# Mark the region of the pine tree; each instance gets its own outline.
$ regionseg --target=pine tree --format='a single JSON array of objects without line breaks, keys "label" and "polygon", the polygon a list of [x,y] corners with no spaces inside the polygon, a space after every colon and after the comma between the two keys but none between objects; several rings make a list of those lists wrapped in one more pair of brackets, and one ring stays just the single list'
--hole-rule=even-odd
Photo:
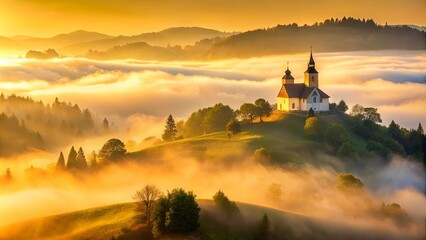
[{"label": "pine tree", "polygon": [[424,134],[424,131],[420,122],[418,126],[417,132],[421,134]]},{"label": "pine tree", "polygon": [[11,181],[13,177],[12,178],[12,174],[10,168],[7,168],[6,171],[5,176],[5,180],[9,182],[10,181]]},{"label": "pine tree", "polygon": [[173,115],[169,115],[168,119],[167,119],[165,128],[164,132],[162,136],[162,139],[165,141],[172,141],[175,139],[177,132],[177,130],[175,122],[172,116]]},{"label": "pine tree", "polygon": [[108,132],[109,130],[109,123],[107,119],[108,118],[104,118],[103,123],[103,127],[105,132]]},{"label": "pine tree", "polygon": [[77,154],[76,159],[77,167],[78,169],[83,170],[87,168],[87,163],[83,149],[80,147]]},{"label": "pine tree", "polygon": [[90,166],[92,169],[96,169],[97,167],[97,155],[95,151],[92,151],[90,155],[89,156]]},{"label": "pine tree", "polygon": [[75,150],[75,149],[73,145],[72,148],[71,148],[68,156],[67,165],[66,165],[68,169],[78,168],[77,167],[77,159],[76,161],[77,153]]},{"label": "pine tree", "polygon": [[64,170],[66,168],[64,156],[62,152],[61,151],[56,165],[56,170]]}]

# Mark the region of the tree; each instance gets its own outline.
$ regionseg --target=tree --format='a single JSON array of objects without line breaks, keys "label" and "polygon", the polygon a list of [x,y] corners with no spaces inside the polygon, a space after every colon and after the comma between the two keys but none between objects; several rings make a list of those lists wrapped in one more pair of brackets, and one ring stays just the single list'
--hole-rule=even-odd
[{"label": "tree", "polygon": [[388,135],[397,141],[401,143],[401,141],[403,137],[401,131],[400,126],[397,124],[392,120],[387,129],[387,131]]},{"label": "tree", "polygon": [[306,119],[304,129],[304,133],[307,137],[311,137],[315,139],[317,139],[320,137],[320,133],[319,124],[317,117],[310,117]]},{"label": "tree", "polygon": [[315,116],[315,113],[313,109],[311,108],[310,108],[307,114],[307,118],[310,118]]},{"label": "tree", "polygon": [[5,174],[5,176],[4,177],[6,182],[8,182],[12,181],[13,178],[12,175],[10,168],[7,168]]},{"label": "tree", "polygon": [[352,107],[351,114],[349,115],[356,117],[360,117],[362,118],[364,111],[364,107],[358,104],[356,104]]},{"label": "tree", "polygon": [[73,145],[72,148],[70,150],[67,161],[67,169],[72,169],[77,168],[77,159],[76,161],[77,153],[75,150],[75,149]]},{"label": "tree", "polygon": [[93,169],[96,169],[97,167],[97,155],[95,151],[92,151],[88,158],[90,163],[90,167]]},{"label": "tree", "polygon": [[341,100],[336,107],[336,110],[340,112],[344,113],[348,110],[348,106],[346,104],[344,100]]},{"label": "tree", "polygon": [[230,201],[228,197],[225,195],[223,191],[219,190],[213,197],[213,200],[216,206],[220,208],[228,217],[231,217],[236,215],[240,213],[240,211],[237,205],[234,201]]},{"label": "tree", "polygon": [[256,159],[263,161],[265,160],[269,160],[271,157],[270,153],[266,150],[268,149],[262,148],[258,148],[260,149],[256,149],[254,154]]},{"label": "tree", "polygon": [[337,176],[337,188],[343,191],[354,191],[362,190],[364,187],[364,185],[360,179],[356,178],[353,174],[347,173],[342,173]]},{"label": "tree", "polygon": [[165,232],[169,232],[184,233],[196,230],[199,226],[199,216],[200,208],[196,200],[196,196],[191,192],[187,192],[180,188],[181,189],[175,189],[168,193],[167,196],[159,197],[158,204],[153,214],[153,232],[155,236],[158,236]]},{"label": "tree", "polygon": [[335,112],[337,107],[336,103],[329,103],[329,108],[330,112]]},{"label": "tree", "polygon": [[345,141],[347,142],[342,143],[337,150],[337,156],[342,157],[348,157],[352,156],[355,152],[355,150],[351,142],[352,141]]},{"label": "tree", "polygon": [[204,119],[207,114],[212,108],[210,107],[211,108],[206,108],[200,109],[196,112],[193,112],[185,123],[184,128],[186,136],[187,137],[189,137],[201,135],[205,133]]},{"label": "tree", "polygon": [[99,158],[106,161],[117,160],[123,157],[124,155],[127,151],[124,144],[121,140],[113,138],[114,139],[109,139],[103,146],[101,150],[99,152]]},{"label": "tree", "polygon": [[345,128],[342,125],[338,124],[334,124],[327,128],[325,136],[326,141],[332,146],[336,149],[337,149],[344,143],[350,140],[347,132]]},{"label": "tree", "polygon": [[281,185],[277,183],[273,183],[269,185],[266,192],[266,198],[274,203],[277,203],[281,198],[282,194]]},{"label": "tree", "polygon": [[231,135],[236,135],[241,132],[241,126],[239,122],[235,119],[231,119],[226,125],[226,130],[230,132],[231,133],[233,134]]},{"label": "tree", "polygon": [[65,161],[64,156],[62,152],[61,151],[56,165],[56,170],[62,170],[66,169]]},{"label": "tree", "polygon": [[264,116],[268,117],[269,116],[270,116],[272,112],[272,108],[268,101],[267,101],[264,99],[258,98],[255,102],[257,117],[259,117],[261,123],[263,121],[262,118]]},{"label": "tree", "polygon": [[418,129],[417,127],[417,132],[423,135],[424,133],[423,127],[422,126],[420,122],[419,121]]},{"label": "tree", "polygon": [[268,240],[269,238],[269,231],[270,225],[268,216],[265,213],[258,227],[257,234],[256,232],[255,239],[258,240]]},{"label": "tree", "polygon": [[162,139],[165,141],[173,141],[175,138],[177,134],[177,131],[176,124],[172,116],[173,115],[169,115],[169,117],[167,118],[164,132],[162,136]]},{"label": "tree", "polygon": [[76,158],[77,168],[81,170],[87,169],[87,163],[83,149],[80,147],[77,154]]},{"label": "tree", "polygon": [[239,114],[242,119],[247,119],[251,121],[256,117],[257,113],[257,109],[256,105],[255,105],[251,103],[245,103],[241,105],[239,110]]},{"label": "tree", "polygon": [[377,108],[370,107],[366,107],[365,109],[364,107],[364,120],[368,120],[377,123],[381,123],[382,121],[380,114],[377,112]]},{"label": "tree", "polygon": [[137,191],[134,197],[138,202],[139,208],[139,210],[143,211],[144,209],[146,220],[146,224],[149,225],[151,224],[151,215],[155,207],[156,200],[161,196],[161,192],[156,186],[152,185],[147,185],[144,187],[139,191]]},{"label": "tree", "polygon": [[108,122],[107,118],[104,118],[103,123],[103,128],[105,132],[108,132],[110,128],[109,126],[109,122]]},{"label": "tree", "polygon": [[231,119],[235,118],[235,114],[233,110],[227,105],[221,104],[223,103],[219,103],[215,105],[207,112],[203,121],[203,125],[206,132],[207,133],[209,133],[217,131],[223,131],[226,125]]}]

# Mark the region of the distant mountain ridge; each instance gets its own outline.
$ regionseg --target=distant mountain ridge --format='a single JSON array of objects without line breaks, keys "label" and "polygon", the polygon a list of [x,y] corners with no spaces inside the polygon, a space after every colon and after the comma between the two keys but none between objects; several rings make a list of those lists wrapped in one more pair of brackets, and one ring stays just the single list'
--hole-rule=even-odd
[{"label": "distant mountain ridge", "polygon": [[111,36],[105,34],[80,30],[65,34],[61,34],[48,38],[37,38],[26,36],[15,36],[11,38],[0,37],[0,51],[21,51],[55,49],[62,56],[81,56],[98,60],[113,59],[170,60],[211,60],[231,58],[244,58],[305,52],[309,46],[313,46],[317,52],[332,52],[398,49],[399,50],[426,50],[426,34],[424,27],[405,25],[378,25],[371,19],[365,20],[345,17],[341,19],[326,19],[324,22],[300,26],[295,23],[265,29],[258,29],[241,33],[235,32],[222,32],[217,30],[198,27],[178,27],[170,28],[157,32],[143,33],[131,36]]},{"label": "distant mountain ridge", "polygon": [[183,47],[189,45],[194,45],[196,42],[206,38],[227,37],[237,33],[229,33],[216,30],[198,27],[177,27],[173,28],[169,28],[158,32],[144,33],[132,36],[119,36],[107,39],[103,39],[87,42],[83,42],[67,46],[59,50],[61,53],[66,54],[82,55],[89,51],[89,50],[104,51],[117,46],[141,42],[144,42],[153,46],[163,47],[179,45]]}]

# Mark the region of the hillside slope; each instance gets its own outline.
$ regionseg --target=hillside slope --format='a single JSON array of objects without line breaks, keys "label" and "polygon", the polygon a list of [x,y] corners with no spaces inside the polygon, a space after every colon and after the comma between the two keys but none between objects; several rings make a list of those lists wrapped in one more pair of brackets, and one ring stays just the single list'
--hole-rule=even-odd
[{"label": "hillside slope", "polygon": [[[307,115],[300,113],[285,113],[275,112],[273,116],[261,123],[248,123],[242,126],[243,132],[229,140],[226,132],[217,132],[200,136],[169,142],[162,143],[127,155],[130,159],[146,161],[162,154],[167,158],[167,153],[172,151],[175,156],[182,157],[189,157],[194,158],[200,161],[215,161],[215,163],[230,164],[238,164],[242,159],[253,157],[255,150],[261,148],[265,148],[271,154],[271,162],[285,167],[301,166],[305,164],[319,165],[324,164],[331,164],[328,162],[322,162],[318,157],[318,153],[322,151],[321,143],[304,136],[304,126]],[[361,153],[365,152],[366,140],[353,132],[347,127],[351,139],[357,151]],[[339,114],[322,114],[317,117],[328,124],[337,123],[345,125],[346,123]]]}]

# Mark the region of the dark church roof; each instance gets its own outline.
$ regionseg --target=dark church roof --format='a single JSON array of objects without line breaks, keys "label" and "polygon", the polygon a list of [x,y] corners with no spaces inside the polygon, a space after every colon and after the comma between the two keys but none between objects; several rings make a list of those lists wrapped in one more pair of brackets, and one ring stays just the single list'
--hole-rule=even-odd
[{"label": "dark church roof", "polygon": [[310,60],[308,64],[308,69],[304,72],[307,73],[318,73],[316,69],[315,68],[315,62],[313,58],[312,51],[312,50],[311,48]]},{"label": "dark church roof", "polygon": [[288,67],[286,71],[285,70],[285,75],[281,78],[283,79],[290,80],[294,80],[294,78],[291,74],[291,72]]},{"label": "dark church roof", "polygon": [[329,96],[324,92],[318,88],[314,87],[308,87],[303,83],[298,83],[296,84],[283,84],[278,95],[278,97],[287,98],[300,98],[305,99],[311,94],[314,89],[318,89],[317,90],[321,98],[329,98]]}]

